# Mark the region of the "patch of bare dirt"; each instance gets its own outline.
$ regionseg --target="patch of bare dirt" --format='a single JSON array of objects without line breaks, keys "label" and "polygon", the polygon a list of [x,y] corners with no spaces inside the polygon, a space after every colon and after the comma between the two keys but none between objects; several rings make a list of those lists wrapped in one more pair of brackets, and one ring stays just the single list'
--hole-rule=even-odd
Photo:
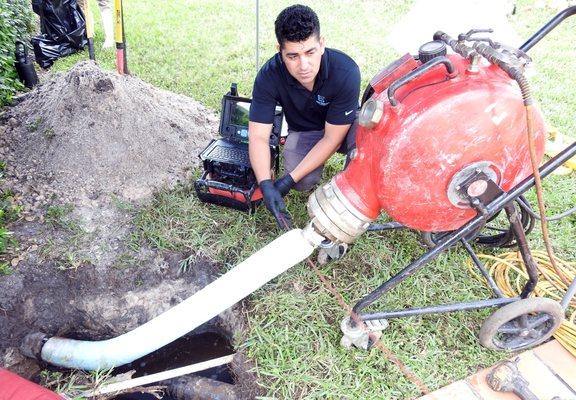
[{"label": "patch of bare dirt", "polygon": [[[2,200],[21,210],[20,217],[8,225],[18,245],[2,258],[12,266],[13,273],[0,277],[0,365],[30,377],[41,367],[21,355],[18,349],[25,334],[38,331],[53,335],[71,336],[96,340],[112,337],[133,329],[185,299],[214,279],[220,269],[211,261],[191,253],[162,252],[131,239],[135,209],[150,199],[153,193],[190,180],[192,168],[199,166],[198,154],[218,131],[217,114],[190,98],[155,88],[137,78],[103,71],[91,62],[81,62],[66,74],[57,74],[0,114],[0,159],[6,162],[2,184]],[[221,315],[221,326],[233,336],[244,330],[241,308],[237,307]],[[191,255],[195,261],[183,274],[179,263]],[[245,377],[250,365],[242,363],[243,367],[234,373]],[[248,392],[255,387],[252,381],[247,387]]]}]

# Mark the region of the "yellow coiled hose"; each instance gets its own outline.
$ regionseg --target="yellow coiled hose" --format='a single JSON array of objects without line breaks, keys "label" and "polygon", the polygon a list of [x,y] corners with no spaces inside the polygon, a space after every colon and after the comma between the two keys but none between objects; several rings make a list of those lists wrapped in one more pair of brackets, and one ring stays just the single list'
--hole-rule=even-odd
[{"label": "yellow coiled hose", "polygon": [[[485,264],[486,268],[504,294],[510,297],[518,296],[528,279],[523,261],[520,252],[509,252],[496,256],[482,254],[478,256]],[[560,302],[568,287],[558,275],[551,264],[547,253],[542,251],[532,251],[532,256],[538,267],[539,273],[539,280],[532,295],[540,297],[546,297]],[[568,305],[564,320],[553,336],[572,354],[576,357],[576,298],[572,297]],[[556,265],[560,270],[571,282],[576,278],[576,263],[567,262],[555,256]],[[471,262],[468,266],[476,276],[483,279]]]}]

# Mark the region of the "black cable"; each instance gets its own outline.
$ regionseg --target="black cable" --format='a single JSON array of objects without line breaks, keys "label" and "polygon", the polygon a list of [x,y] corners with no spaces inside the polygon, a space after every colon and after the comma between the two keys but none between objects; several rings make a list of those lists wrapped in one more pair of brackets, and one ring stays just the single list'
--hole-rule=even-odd
[{"label": "black cable", "polygon": [[405,226],[398,222],[394,221],[382,224],[378,223],[371,223],[367,229],[367,231],[378,231],[387,230],[398,229],[405,228],[403,227]]},{"label": "black cable", "polygon": [[[518,202],[520,206],[534,218],[541,221],[541,217],[533,211],[525,198],[519,198],[520,201]],[[546,218],[547,221],[554,221],[559,220],[568,216],[572,214],[576,213],[576,207],[573,207],[559,214],[554,215]]]},{"label": "black cable", "polygon": [[[516,243],[514,234],[511,226],[502,233],[494,235],[479,235],[476,240],[479,244],[491,247],[503,247],[501,248],[513,247]],[[535,224],[535,220],[531,214],[526,211],[522,206],[520,209],[520,214],[521,224],[527,236],[532,230]],[[520,196],[516,202],[516,203],[520,204],[522,200],[526,206],[530,208],[529,204],[523,196]],[[485,228],[490,229],[487,225]]]}]

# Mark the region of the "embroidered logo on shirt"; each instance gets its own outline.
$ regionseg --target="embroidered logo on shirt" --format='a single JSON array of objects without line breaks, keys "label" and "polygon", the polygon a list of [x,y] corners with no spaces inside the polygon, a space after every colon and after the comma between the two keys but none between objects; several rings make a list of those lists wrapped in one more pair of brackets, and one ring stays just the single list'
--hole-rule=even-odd
[{"label": "embroidered logo on shirt", "polygon": [[344,114],[347,116],[351,114],[353,111],[354,110],[349,110],[351,111],[346,111]]},{"label": "embroidered logo on shirt", "polygon": [[326,106],[330,104],[330,102],[328,102],[324,96],[318,94],[316,99],[316,103],[322,106]]}]

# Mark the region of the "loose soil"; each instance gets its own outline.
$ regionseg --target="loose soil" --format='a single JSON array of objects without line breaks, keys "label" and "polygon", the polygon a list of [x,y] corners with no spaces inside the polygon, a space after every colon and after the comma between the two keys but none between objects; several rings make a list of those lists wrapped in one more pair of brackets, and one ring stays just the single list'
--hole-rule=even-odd
[{"label": "loose soil", "polygon": [[[2,198],[5,203],[20,209],[18,220],[8,223],[16,243],[2,259],[11,265],[13,273],[0,277],[0,365],[30,378],[42,367],[21,355],[18,348],[25,334],[40,331],[48,334],[96,340],[113,337],[136,327],[185,299],[214,279],[220,267],[207,259],[197,258],[186,273],[181,273],[180,262],[192,254],[163,252],[132,240],[134,210],[149,201],[154,192],[190,181],[192,169],[199,165],[198,154],[217,133],[218,119],[216,114],[192,99],[156,88],[132,76],[121,76],[99,69],[93,62],[81,62],[68,72],[52,76],[40,86],[18,99],[18,103],[0,113],[0,159],[6,162],[2,184]],[[224,330],[233,336],[245,331],[241,309],[237,307],[221,315],[219,320]],[[255,378],[248,373],[251,363],[235,362],[233,372],[242,377],[246,393],[253,393]]]}]

